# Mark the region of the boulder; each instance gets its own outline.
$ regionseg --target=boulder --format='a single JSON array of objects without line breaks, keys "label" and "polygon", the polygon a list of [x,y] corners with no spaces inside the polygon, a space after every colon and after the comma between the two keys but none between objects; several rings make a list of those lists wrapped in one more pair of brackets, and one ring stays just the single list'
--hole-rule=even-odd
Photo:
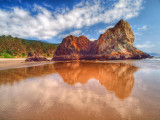
[{"label": "boulder", "polygon": [[37,61],[50,61],[48,59],[36,52],[28,52],[28,56],[26,60],[25,59],[26,62]]}]

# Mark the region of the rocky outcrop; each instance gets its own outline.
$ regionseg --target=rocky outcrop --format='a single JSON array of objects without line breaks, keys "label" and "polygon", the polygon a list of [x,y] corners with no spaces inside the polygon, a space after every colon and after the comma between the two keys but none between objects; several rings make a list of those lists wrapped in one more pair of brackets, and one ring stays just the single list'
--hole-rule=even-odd
[{"label": "rocky outcrop", "polygon": [[28,52],[28,56],[26,60],[25,59],[26,62],[37,61],[48,61],[47,58],[46,58],[38,53],[36,52]]},{"label": "rocky outcrop", "polygon": [[151,57],[151,56],[139,50],[133,46],[134,38],[133,32],[130,26],[130,24],[122,19],[113,27],[115,28],[111,28],[105,31],[104,34],[101,34],[98,40],[94,41],[90,41],[87,37],[83,36],[77,37],[71,35],[63,39],[62,43],[60,44],[55,53],[52,60],[109,60],[128,59],[139,59]]},{"label": "rocky outcrop", "polygon": [[54,59],[55,58],[59,60],[61,60],[65,59],[70,60],[74,59],[76,60],[80,59],[80,56],[87,55],[90,45],[91,47],[91,42],[87,37],[83,36],[77,37],[71,35],[63,39],[62,44],[61,42],[60,47],[58,47],[54,55],[55,55]]}]

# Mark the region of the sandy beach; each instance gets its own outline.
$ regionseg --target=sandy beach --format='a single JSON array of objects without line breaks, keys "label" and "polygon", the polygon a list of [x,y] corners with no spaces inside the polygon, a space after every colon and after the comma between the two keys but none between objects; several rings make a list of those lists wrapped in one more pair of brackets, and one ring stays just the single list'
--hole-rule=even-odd
[{"label": "sandy beach", "polygon": [[[9,69],[18,68],[29,67],[34,66],[38,66],[48,64],[52,64],[56,62],[54,61],[49,61],[33,62],[25,62],[25,59],[27,58],[0,58],[0,70]],[[116,60],[100,61],[92,61],[82,60],[81,62],[102,63],[123,63],[138,67],[146,68],[150,68],[159,69],[160,67],[160,65],[159,58],[150,58],[150,59],[134,60]],[[55,61],[58,62],[72,62],[70,61]],[[51,60],[51,58],[46,58],[49,60]]]},{"label": "sandy beach", "polygon": [[[37,62],[25,62],[25,59],[27,58],[0,58],[0,70],[9,69],[16,68],[20,68],[33,66],[37,66],[46,64],[50,64],[55,63],[53,61],[49,61]],[[48,58],[49,60],[52,58]]]},{"label": "sandy beach", "polygon": [[15,120],[45,120],[42,118],[58,120],[79,120],[106,120],[107,117],[110,120],[126,120],[128,119],[133,120],[137,119],[146,120],[153,120],[151,119],[160,120],[159,110],[160,112],[160,87],[159,89],[160,83],[159,79],[160,77],[160,59],[151,59],[137,60],[91,61],[86,61],[46,62],[33,62],[25,63],[23,59],[6,59],[0,61],[1,68],[6,70],[0,70],[0,120],[10,120],[11,117]]}]

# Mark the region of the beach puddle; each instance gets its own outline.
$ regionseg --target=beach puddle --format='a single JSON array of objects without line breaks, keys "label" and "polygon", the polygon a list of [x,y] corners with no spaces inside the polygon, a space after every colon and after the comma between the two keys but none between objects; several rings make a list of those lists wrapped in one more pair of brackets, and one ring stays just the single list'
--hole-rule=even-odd
[{"label": "beach puddle", "polygon": [[159,115],[160,107],[160,79],[160,70],[150,68],[136,67],[132,65],[125,63],[113,63],[79,62],[57,62],[59,63],[45,65],[21,68],[12,69],[4,70],[0,70],[0,120],[70,120],[122,120],[136,120],[152,120],[160,119],[160,113]]}]

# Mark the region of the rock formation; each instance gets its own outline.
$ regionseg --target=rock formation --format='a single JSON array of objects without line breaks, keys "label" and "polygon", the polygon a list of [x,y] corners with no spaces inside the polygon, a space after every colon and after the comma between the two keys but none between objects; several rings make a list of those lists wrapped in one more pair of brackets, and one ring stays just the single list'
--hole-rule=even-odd
[{"label": "rock formation", "polygon": [[52,60],[109,60],[128,59],[139,59],[151,57],[151,56],[139,50],[133,46],[134,38],[133,32],[130,26],[130,24],[122,19],[113,27],[115,28],[111,28],[105,31],[104,34],[101,34],[98,40],[94,41],[90,41],[87,37],[83,36],[77,37],[71,35],[63,39],[62,43],[60,44],[55,53]]},{"label": "rock formation", "polygon": [[37,61],[48,61],[47,58],[46,58],[38,53],[36,52],[29,52],[28,55],[27,59],[25,60],[26,62]]}]

